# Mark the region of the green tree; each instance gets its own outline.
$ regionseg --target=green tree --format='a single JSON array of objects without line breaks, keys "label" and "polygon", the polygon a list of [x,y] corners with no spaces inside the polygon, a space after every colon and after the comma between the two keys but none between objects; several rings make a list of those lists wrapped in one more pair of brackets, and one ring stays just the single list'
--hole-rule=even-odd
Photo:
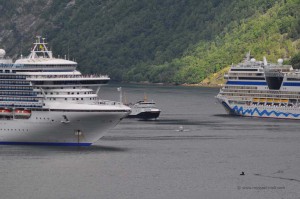
[{"label": "green tree", "polygon": [[296,55],[291,58],[290,62],[294,69],[300,69],[300,53],[297,53]]}]

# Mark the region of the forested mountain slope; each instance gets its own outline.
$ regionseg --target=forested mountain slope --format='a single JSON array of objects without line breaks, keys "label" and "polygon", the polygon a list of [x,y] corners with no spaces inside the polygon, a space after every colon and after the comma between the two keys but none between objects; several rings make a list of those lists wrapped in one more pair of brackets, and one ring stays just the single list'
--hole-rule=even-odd
[{"label": "forested mountain slope", "polygon": [[80,69],[85,72],[108,74],[115,80],[180,83],[198,83],[210,74],[217,71],[230,64],[239,62],[247,51],[251,50],[252,54],[260,58],[265,54],[272,62],[279,57],[288,58],[296,53],[299,49],[298,41],[300,33],[299,0],[190,0],[50,0],[0,0],[0,48],[5,48],[11,57],[15,57],[23,52],[25,56],[35,35],[39,34],[46,37],[55,54],[61,56],[68,55],[78,61]]}]

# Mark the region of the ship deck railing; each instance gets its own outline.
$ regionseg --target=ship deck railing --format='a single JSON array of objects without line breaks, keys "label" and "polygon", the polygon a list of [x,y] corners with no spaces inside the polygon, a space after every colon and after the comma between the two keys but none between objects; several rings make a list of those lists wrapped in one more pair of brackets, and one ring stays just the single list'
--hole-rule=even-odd
[{"label": "ship deck railing", "polygon": [[5,69],[10,68],[14,68],[21,69],[25,68],[27,69],[31,68],[35,69],[44,68],[76,68],[76,65],[72,64],[36,64],[32,63],[24,64],[5,63],[1,63],[0,65],[0,69],[3,68]]},{"label": "ship deck railing", "polygon": [[42,103],[36,104],[20,104],[6,103],[0,102],[0,107],[26,107],[39,108],[43,106],[43,105]]},{"label": "ship deck railing", "polygon": [[33,76],[27,77],[27,80],[45,79],[90,79],[95,78],[100,79],[98,78],[105,79],[109,78],[109,76],[107,75],[35,75],[37,76],[31,75]]},{"label": "ship deck railing", "polygon": [[1,103],[3,101],[18,102],[39,102],[39,100],[24,100],[27,98],[21,99],[12,99],[14,100],[8,99],[2,99],[0,98]]},{"label": "ship deck railing", "polygon": [[0,90],[5,91],[31,91],[34,89],[30,88],[26,89],[16,88],[5,88],[7,87],[1,88],[2,84],[0,87]]},{"label": "ship deck railing", "polygon": [[96,102],[97,104],[106,105],[123,105],[123,103],[115,101],[105,100],[100,100]]},{"label": "ship deck railing", "polygon": [[35,94],[25,94],[13,93],[15,94],[10,93],[4,94],[6,93],[0,92],[0,97],[5,97],[10,96],[15,97],[15,96],[30,97],[37,97],[37,95]]}]

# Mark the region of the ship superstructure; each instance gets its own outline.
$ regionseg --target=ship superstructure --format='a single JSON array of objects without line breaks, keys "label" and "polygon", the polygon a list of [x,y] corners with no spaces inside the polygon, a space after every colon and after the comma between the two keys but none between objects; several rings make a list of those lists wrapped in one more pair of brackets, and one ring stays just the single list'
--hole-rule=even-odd
[{"label": "ship superstructure", "polygon": [[226,84],[221,88],[219,93],[216,97],[218,100],[229,114],[236,115],[258,117],[284,118],[291,119],[300,119],[300,71],[294,69],[289,65],[283,65],[283,60],[279,59],[277,64],[268,63],[266,59],[262,61],[256,61],[254,58],[250,59],[250,55],[249,53],[244,62],[230,68],[229,72],[224,76],[227,80]]},{"label": "ship superstructure", "polygon": [[116,125],[119,121],[130,113],[130,108],[118,102],[103,100],[98,97],[98,93],[101,85],[107,84],[110,79],[107,75],[82,75],[76,68],[78,63],[66,59],[56,58],[53,56],[52,51],[48,49],[44,38],[38,37],[28,57],[19,59],[13,63],[11,59],[4,59],[5,51],[0,48],[0,144],[33,144],[68,145],[89,145],[100,139],[104,132]]}]

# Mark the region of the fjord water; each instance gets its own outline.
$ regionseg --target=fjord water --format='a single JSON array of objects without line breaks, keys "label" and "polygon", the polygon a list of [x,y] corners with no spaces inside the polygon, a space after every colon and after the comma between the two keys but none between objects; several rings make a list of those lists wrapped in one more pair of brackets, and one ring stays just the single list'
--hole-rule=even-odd
[{"label": "fjord water", "polygon": [[[100,96],[105,99],[119,100],[119,94],[117,89],[120,85],[128,102],[134,102],[143,99],[146,92],[149,101],[153,99],[162,111],[159,119],[155,121],[140,121],[133,119],[125,119],[96,143],[90,147],[52,147],[30,146],[0,146],[0,198],[28,198],[32,199],[55,198],[69,198],[138,199],[229,198],[300,198],[300,144],[299,121],[294,120],[290,121],[283,120],[234,117],[226,115],[224,109],[215,101],[214,97],[220,89],[214,88],[204,88],[152,85],[122,85],[112,84],[101,89]],[[180,125],[185,130],[179,131]],[[246,175],[240,175],[243,171]]]}]

